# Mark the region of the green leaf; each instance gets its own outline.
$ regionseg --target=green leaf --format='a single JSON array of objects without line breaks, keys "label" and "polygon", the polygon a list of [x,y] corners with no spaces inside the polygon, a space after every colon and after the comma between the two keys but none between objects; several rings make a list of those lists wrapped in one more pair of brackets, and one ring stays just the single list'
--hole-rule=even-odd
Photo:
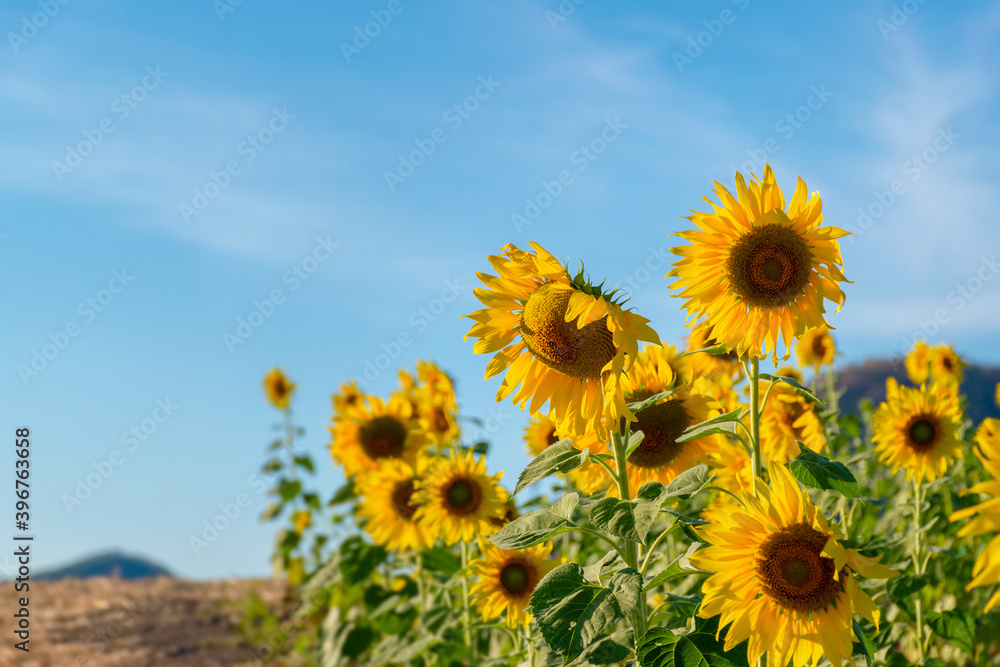
[{"label": "green leaf", "polygon": [[793,460],[788,465],[794,477],[807,487],[824,490],[833,490],[848,498],[861,498],[858,482],[848,468],[841,463],[831,461],[827,458],[810,450],[799,441],[800,455]]},{"label": "green leaf", "polygon": [[746,646],[745,642],[729,651],[724,651],[724,641],[716,640],[714,635],[698,632],[679,636],[662,627],[653,627],[637,644],[636,654],[640,667],[748,667]]},{"label": "green leaf", "polygon": [[972,615],[965,609],[954,609],[949,611],[939,612],[931,612],[927,614],[926,621],[933,631],[969,655],[973,655],[975,647],[975,621]]},{"label": "green leaf", "polygon": [[277,487],[277,491],[281,498],[282,502],[289,502],[298,496],[302,489],[301,481],[295,480],[282,479]]},{"label": "green leaf", "polygon": [[739,423],[741,408],[730,412],[691,426],[685,430],[681,437],[677,438],[676,442],[681,443],[714,434],[721,433],[727,433],[732,434],[736,433],[737,425]]},{"label": "green leaf", "polygon": [[918,575],[901,574],[886,581],[886,592],[891,601],[913,620],[916,616],[914,601],[916,595],[926,586],[931,583],[930,578],[926,575]]},{"label": "green leaf", "polygon": [[450,577],[458,573],[461,568],[461,562],[460,558],[450,551],[441,547],[433,547],[420,553],[422,567],[430,571],[440,573],[446,577]]},{"label": "green leaf", "polygon": [[355,535],[345,539],[340,548],[340,557],[339,568],[342,575],[347,582],[352,584],[359,583],[367,578],[387,557],[387,553],[382,547],[365,543],[360,536]]},{"label": "green leaf", "polygon": [[628,409],[634,414],[638,413],[655,404],[672,396],[677,390],[673,389],[656,394],[643,400],[627,404]]},{"label": "green leaf", "polygon": [[644,439],[644,433],[641,431],[630,432],[629,442],[626,449],[625,456],[626,460],[639,447]]},{"label": "green leaf", "polygon": [[571,493],[547,508],[535,511],[520,517],[502,528],[488,539],[501,549],[514,550],[527,548],[545,541],[554,535],[571,529],[576,526],[570,520],[573,509],[579,501],[579,494]]},{"label": "green leaf", "polygon": [[616,498],[603,498],[591,507],[588,516],[593,525],[604,530],[617,537],[645,544],[649,530],[660,510],[659,504],[642,500],[626,501]]},{"label": "green leaf", "polygon": [[847,414],[839,417],[838,420],[839,425],[842,431],[852,438],[860,438],[862,430],[861,422],[858,416],[854,414]]},{"label": "green leaf", "polygon": [[284,463],[277,457],[273,457],[265,463],[262,467],[262,471],[266,473],[272,473],[276,472],[280,470],[284,467]]},{"label": "green leaf", "polygon": [[688,546],[685,553],[679,556],[665,568],[644,585],[646,591],[652,590],[659,586],[672,580],[685,577],[700,572],[699,570],[693,569],[688,560],[691,555],[700,548],[701,544],[696,542]]},{"label": "green leaf", "polygon": [[293,462],[310,473],[315,473],[315,466],[311,457],[307,454],[304,454],[293,457]]},{"label": "green leaf", "polygon": [[619,599],[628,601],[639,594],[633,590],[636,585],[642,586],[637,572],[625,570],[617,581],[615,590],[591,584],[584,579],[582,566],[575,563],[568,563],[554,568],[539,582],[531,596],[529,607],[546,641],[552,649],[569,660],[579,657],[585,649],[593,644],[611,627],[624,618],[625,614],[619,606]]},{"label": "green leaf", "polygon": [[590,665],[605,665],[623,662],[634,649],[633,632],[629,627],[615,632],[586,647],[579,657],[566,665],[566,667],[586,667]]},{"label": "green leaf", "polygon": [[725,355],[729,353],[727,346],[724,344],[720,344],[712,347],[702,348],[698,350],[687,351],[677,355],[677,359],[687,356],[699,353],[705,353],[718,356],[719,355]]},{"label": "green leaf", "polygon": [[271,502],[262,513],[260,519],[263,522],[270,520],[277,516],[281,511],[283,507],[283,504],[275,502]]},{"label": "green leaf", "polygon": [[613,575],[608,587],[617,600],[619,610],[625,615],[629,614],[636,608],[642,589],[642,575],[633,568],[624,568]]},{"label": "green leaf", "polygon": [[[367,624],[363,625],[359,624],[351,628],[348,632],[342,648],[342,654],[349,658],[357,658],[369,648],[375,639],[375,632]],[[360,623],[366,623],[364,620]]]},{"label": "green leaf", "polygon": [[827,403],[822,400],[808,388],[792,378],[781,376],[776,376],[761,372],[758,376],[761,381],[773,381],[790,385],[800,394],[822,405]]},{"label": "green leaf", "polygon": [[617,551],[613,549],[605,554],[601,559],[594,563],[584,567],[584,575],[585,579],[595,584],[601,584],[600,578],[605,567],[609,566],[619,555]]},{"label": "green leaf", "polygon": [[471,448],[471,452],[475,455],[481,455],[485,456],[488,452],[490,445],[489,441],[479,441],[474,444]]},{"label": "green leaf", "polygon": [[699,464],[681,473],[665,486],[659,482],[647,482],[637,491],[637,499],[661,504],[672,497],[693,495],[702,489],[708,482],[709,468],[703,464]]},{"label": "green leaf", "polygon": [[588,455],[588,450],[577,449],[571,439],[563,439],[547,448],[530,462],[520,474],[513,495],[515,495],[528,486],[549,476],[556,473],[566,473],[576,469],[586,462]]},{"label": "green leaf", "polygon": [[353,479],[350,479],[342,486],[336,490],[328,503],[328,506],[334,506],[354,500],[356,496],[354,489],[354,484]]},{"label": "green leaf", "polygon": [[856,619],[852,619],[854,634],[862,640],[853,644],[853,655],[863,655],[865,659],[867,667],[872,667],[872,662],[876,649],[876,647],[863,631]]}]

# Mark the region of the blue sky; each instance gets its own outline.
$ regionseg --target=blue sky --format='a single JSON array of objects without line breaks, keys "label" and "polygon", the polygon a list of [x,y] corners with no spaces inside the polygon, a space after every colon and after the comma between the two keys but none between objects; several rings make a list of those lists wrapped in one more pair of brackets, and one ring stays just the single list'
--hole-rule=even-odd
[{"label": "blue sky", "polygon": [[[830,317],[847,362],[895,354],[925,326],[976,363],[1000,363],[997,197],[1000,145],[997,90],[1000,8],[989,2],[824,3],[732,1],[616,4],[591,1],[277,3],[181,1],[168,4],[36,1],[5,4],[0,14],[0,104],[2,108],[0,271],[7,315],[0,383],[4,429],[27,424],[33,430],[32,520],[38,568],[113,546],[151,556],[187,577],[266,575],[273,528],[256,522],[266,501],[247,480],[261,463],[277,416],[262,397],[261,378],[278,364],[298,383],[297,420],[309,430],[303,443],[321,463],[316,485],[328,492],[340,482],[325,450],[331,393],[386,352],[397,355],[390,370],[369,369],[369,391],[386,393],[396,385],[394,367],[433,357],[456,377],[464,413],[494,419],[489,465],[512,481],[525,461],[520,436],[526,418],[510,404],[493,405],[498,380],[481,380],[487,361],[464,342],[476,272],[501,245],[535,240],[565,259],[583,258],[591,275],[630,287],[631,303],[671,343],[685,335],[678,301],[668,293],[663,256],[715,180],[731,185],[735,168],[759,171],[767,158],[786,189],[800,176],[823,196],[826,222],[860,232],[842,244],[849,284],[845,309]],[[253,502],[211,546],[195,556],[187,540],[241,492]],[[118,465],[82,505],[67,509],[62,498],[119,450]],[[277,290],[281,299],[240,344],[229,337]],[[36,376],[23,372],[46,347],[50,358]],[[122,440],[124,433],[146,426],[145,441]]]}]

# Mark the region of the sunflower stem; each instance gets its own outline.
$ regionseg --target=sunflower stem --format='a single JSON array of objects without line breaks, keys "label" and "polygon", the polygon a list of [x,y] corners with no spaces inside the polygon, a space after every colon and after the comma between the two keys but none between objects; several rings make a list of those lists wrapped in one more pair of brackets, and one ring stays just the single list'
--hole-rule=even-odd
[{"label": "sunflower stem", "polygon": [[838,397],[836,391],[836,385],[832,363],[827,366],[826,374],[826,395],[828,406],[828,411],[832,418],[830,422],[831,431],[835,434],[840,432],[840,428],[837,419],[839,412]]},{"label": "sunflower stem", "polygon": [[470,652],[470,664],[474,666],[477,662],[476,648],[473,638],[470,603],[469,599],[468,558],[468,545],[463,539],[461,546],[462,581],[463,599],[464,630],[465,640]]},{"label": "sunflower stem", "polygon": [[753,449],[752,458],[752,492],[754,497],[758,497],[758,480],[763,474],[763,468],[761,458],[760,429],[760,415],[759,374],[759,360],[755,355],[751,361],[750,387],[751,395],[751,436]]},{"label": "sunflower stem", "polygon": [[[921,522],[923,484],[917,477],[914,481],[914,517],[916,528],[914,539],[914,545],[913,560],[915,573],[918,577],[923,574],[926,561],[921,561],[922,541],[921,536],[922,520]],[[919,657],[919,661],[922,665],[925,659],[922,600],[918,591],[915,601],[916,631]]]},{"label": "sunflower stem", "polygon": [[[614,432],[612,440],[614,453],[617,469],[617,485],[620,499],[627,501],[631,500],[628,477],[626,451],[630,433],[630,422],[626,420],[622,432]],[[633,613],[633,628],[636,641],[646,634],[647,607],[644,593],[639,595],[638,607]],[[625,539],[625,565],[638,571],[638,550],[637,545],[634,541]]]}]

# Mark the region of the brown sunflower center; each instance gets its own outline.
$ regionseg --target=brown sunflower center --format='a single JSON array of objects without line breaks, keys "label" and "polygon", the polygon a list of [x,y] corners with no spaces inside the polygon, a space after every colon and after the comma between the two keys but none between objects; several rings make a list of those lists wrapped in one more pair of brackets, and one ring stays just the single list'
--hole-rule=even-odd
[{"label": "brown sunflower center", "polygon": [[930,416],[926,415],[915,415],[906,426],[907,445],[918,452],[923,452],[932,449],[941,435],[941,431],[937,420]]},{"label": "brown sunflower center", "polygon": [[812,341],[812,352],[818,359],[822,359],[825,357],[827,349],[827,342],[825,336],[815,336]]},{"label": "brown sunflower center", "polygon": [[547,437],[546,435],[547,446],[550,446],[554,444],[559,441],[559,439],[556,434],[556,430],[554,426],[549,431]]},{"label": "brown sunflower center", "polygon": [[[632,427],[632,431],[642,431],[644,436],[640,445],[629,457],[628,462],[640,468],[651,468],[669,465],[683,449],[684,443],[677,443],[677,439],[691,424],[691,417],[684,408],[682,400],[672,400],[649,407],[638,414],[638,420]],[[654,394],[641,395],[648,392],[639,392],[628,397],[629,402],[641,400]]]},{"label": "brown sunflower center", "polygon": [[274,392],[277,397],[282,398],[288,393],[288,386],[283,378],[279,378],[274,381],[273,388]]},{"label": "brown sunflower center", "polygon": [[522,563],[514,562],[506,565],[500,572],[500,583],[507,592],[513,595],[520,595],[529,589],[531,581],[530,573],[527,567]]},{"label": "brown sunflower center", "polygon": [[942,364],[944,368],[948,371],[952,371],[954,367],[953,361],[949,356],[945,356],[942,360]]},{"label": "brown sunflower center", "polygon": [[394,489],[392,495],[392,502],[394,510],[398,516],[407,521],[411,520],[418,507],[411,502],[415,489],[414,480],[410,479],[398,483]]},{"label": "brown sunflower center", "polygon": [[843,581],[849,574],[846,567],[841,571],[839,580],[834,579],[835,567],[833,559],[821,555],[829,537],[808,524],[798,523],[779,528],[767,538],[760,547],[756,559],[756,572],[764,592],[785,608],[800,613],[809,613],[822,611],[835,602],[844,589]]},{"label": "brown sunflower center", "polygon": [[390,416],[379,416],[373,418],[360,428],[360,440],[362,448],[370,459],[393,458],[399,458],[403,455],[407,432],[406,426],[395,418]]},{"label": "brown sunflower center", "polygon": [[797,402],[785,404],[781,407],[781,419],[784,424],[792,433],[796,440],[804,440],[804,427],[795,425],[801,416],[805,413],[805,409]]},{"label": "brown sunflower center", "polygon": [[434,429],[439,433],[446,433],[450,427],[450,422],[447,415],[443,409],[437,406],[434,410],[433,423]]},{"label": "brown sunflower center", "polygon": [[475,512],[481,501],[481,490],[475,481],[464,478],[456,478],[445,487],[444,494],[444,499],[447,505],[447,511],[452,515],[464,516]]},{"label": "brown sunflower center", "polygon": [[606,317],[578,329],[576,321],[566,323],[565,318],[571,294],[565,290],[548,290],[532,294],[525,305],[520,322],[520,333],[527,347],[534,357],[547,366],[565,375],[582,379],[595,379],[600,377],[601,369],[616,355],[611,332],[607,326]]},{"label": "brown sunflower center", "polygon": [[811,269],[812,254],[803,239],[791,228],[775,223],[755,227],[736,241],[729,255],[726,270],[732,288],[741,299],[753,307],[773,307],[786,305],[800,294],[809,280]]}]

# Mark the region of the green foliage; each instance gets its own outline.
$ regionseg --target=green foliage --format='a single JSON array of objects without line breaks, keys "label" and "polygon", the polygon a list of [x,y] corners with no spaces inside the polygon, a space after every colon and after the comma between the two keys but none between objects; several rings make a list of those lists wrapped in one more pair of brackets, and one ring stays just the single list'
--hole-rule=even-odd
[{"label": "green foliage", "polygon": [[716,640],[714,635],[701,632],[677,635],[664,628],[653,628],[642,637],[637,646],[636,654],[640,667],[749,667],[745,645],[738,646],[727,652],[724,648],[724,642]]},{"label": "green foliage", "polygon": [[810,450],[800,442],[800,455],[787,464],[792,473],[801,483],[810,488],[835,491],[848,498],[861,498],[861,492],[858,483],[854,476],[844,464],[831,461],[827,458]]}]

